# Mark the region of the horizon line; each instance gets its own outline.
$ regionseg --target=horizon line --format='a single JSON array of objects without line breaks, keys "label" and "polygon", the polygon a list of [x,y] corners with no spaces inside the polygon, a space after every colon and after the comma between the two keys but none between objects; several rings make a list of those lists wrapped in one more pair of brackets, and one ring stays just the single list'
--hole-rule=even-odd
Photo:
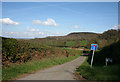
[{"label": "horizon line", "polygon": [[[40,38],[40,37],[20,37],[22,38],[18,37],[15,37],[3,36],[0,35],[0,38],[4,37],[7,38],[20,39],[31,39]],[[107,32],[105,31],[101,33],[91,32],[72,32],[65,35],[63,35],[61,36],[66,36],[72,33],[89,33],[100,34],[104,34],[102,33]],[[48,35],[50,36],[42,37],[41,38],[53,37],[60,37],[61,35]],[[106,31],[113,30],[118,30],[116,29],[110,29]]]}]

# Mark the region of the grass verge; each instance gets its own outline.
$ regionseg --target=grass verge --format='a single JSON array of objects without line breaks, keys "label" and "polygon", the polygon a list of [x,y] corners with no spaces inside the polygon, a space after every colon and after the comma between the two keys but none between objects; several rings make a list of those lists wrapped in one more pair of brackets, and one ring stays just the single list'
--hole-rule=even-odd
[{"label": "grass verge", "polygon": [[11,80],[16,78],[24,74],[28,74],[36,71],[39,70],[52,66],[65,63],[70,61],[79,57],[81,55],[76,54],[78,55],[66,57],[65,56],[58,58],[45,58],[40,60],[40,59],[37,60],[33,62],[34,61],[30,61],[26,63],[22,64],[15,66],[17,65],[13,65],[12,67],[4,69],[6,68],[3,68],[2,71],[2,79],[5,80]]},{"label": "grass verge", "polygon": [[78,73],[79,71],[79,74],[83,76],[85,78],[89,80],[120,80],[120,65],[116,65],[102,66],[93,66],[92,70],[90,67],[90,65],[87,61],[87,58],[86,60],[77,70]]}]

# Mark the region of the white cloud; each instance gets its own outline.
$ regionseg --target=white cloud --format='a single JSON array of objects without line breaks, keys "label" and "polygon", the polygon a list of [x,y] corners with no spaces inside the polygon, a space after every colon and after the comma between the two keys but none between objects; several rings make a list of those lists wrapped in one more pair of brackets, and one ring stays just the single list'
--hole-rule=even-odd
[{"label": "white cloud", "polygon": [[10,32],[12,34],[15,32]]},{"label": "white cloud", "polygon": [[29,26],[26,27],[27,31],[31,28]]},{"label": "white cloud", "polygon": [[4,32],[4,34],[18,34],[18,32]]},{"label": "white cloud", "polygon": [[19,23],[14,21],[9,18],[3,18],[5,19],[0,19],[0,23],[2,23],[6,25],[19,25]]},{"label": "white cloud", "polygon": [[74,28],[78,28],[78,26],[76,25],[74,25]]},{"label": "white cloud", "polygon": [[120,25],[115,25],[117,26],[113,26],[112,29],[120,28]]},{"label": "white cloud", "polygon": [[41,35],[45,34],[42,32],[37,33],[40,35]]},{"label": "white cloud", "polygon": [[27,31],[35,32],[39,32],[39,29],[34,29],[32,28],[31,30],[29,26],[28,26],[26,27]]},{"label": "white cloud", "polygon": [[31,29],[30,31],[34,32],[38,32],[40,30],[38,29]]},{"label": "white cloud", "polygon": [[61,33],[57,32],[54,34],[58,35]]},{"label": "white cloud", "polygon": [[29,32],[25,31],[27,32],[4,32],[3,31],[2,36],[6,37],[17,38],[15,37],[20,38],[24,38],[22,37],[27,38],[33,37],[31,38],[38,37],[45,37],[46,35],[42,32]]},{"label": "white cloud", "polygon": [[57,26],[59,25],[55,22],[56,21],[50,18],[48,19],[47,20],[47,21],[34,20],[31,22],[35,25],[39,25],[52,26]]}]

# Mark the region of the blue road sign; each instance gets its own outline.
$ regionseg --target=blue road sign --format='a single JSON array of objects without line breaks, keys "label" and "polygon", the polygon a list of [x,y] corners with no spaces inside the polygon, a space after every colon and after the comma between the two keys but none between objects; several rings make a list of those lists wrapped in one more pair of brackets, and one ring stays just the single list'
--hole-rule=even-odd
[{"label": "blue road sign", "polygon": [[95,44],[91,44],[91,50],[97,50],[97,46],[99,45]]}]

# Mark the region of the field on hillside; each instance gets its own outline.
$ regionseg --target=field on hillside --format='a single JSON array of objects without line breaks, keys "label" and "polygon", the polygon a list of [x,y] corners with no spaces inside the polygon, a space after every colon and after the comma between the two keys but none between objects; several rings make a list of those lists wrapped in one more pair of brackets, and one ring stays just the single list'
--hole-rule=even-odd
[{"label": "field on hillside", "polygon": [[55,47],[47,45],[44,44],[44,45],[39,44],[39,42],[35,43],[37,42],[34,43],[33,41],[32,43],[28,41],[19,41],[15,39],[9,38],[3,38],[2,42],[3,40],[2,57],[3,67],[5,67],[5,68],[10,66],[13,63],[17,64],[24,63],[31,60],[35,57],[38,57],[39,59],[46,58],[46,57],[50,58],[59,57],[57,58],[64,56],[68,57],[70,56],[74,56],[77,52],[78,51],[69,50],[71,49],[66,49],[62,47],[63,48]]}]

